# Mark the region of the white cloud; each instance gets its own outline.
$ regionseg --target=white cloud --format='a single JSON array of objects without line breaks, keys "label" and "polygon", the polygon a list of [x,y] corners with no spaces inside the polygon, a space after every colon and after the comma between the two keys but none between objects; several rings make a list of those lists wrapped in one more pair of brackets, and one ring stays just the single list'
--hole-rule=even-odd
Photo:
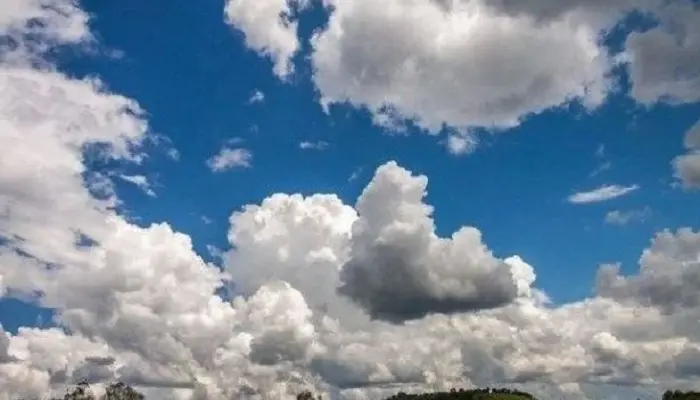
[{"label": "white cloud", "polygon": [[126,175],[122,174],[118,177],[125,181],[133,184],[145,192],[148,196],[152,197],[156,197],[156,194],[146,176],[140,175]]},{"label": "white cloud", "polygon": [[265,101],[265,96],[263,92],[259,90],[255,90],[251,96],[248,101],[249,104],[261,103]]},{"label": "white cloud", "polygon": [[447,147],[450,153],[456,155],[460,155],[472,153],[476,148],[478,144],[478,139],[475,134],[467,132],[459,132],[448,135],[447,142]]},{"label": "white cloud", "polygon": [[624,186],[616,185],[605,185],[598,188],[588,191],[574,193],[567,198],[570,203],[577,204],[584,204],[608,201],[631,193],[641,188],[637,185]]},{"label": "white cloud", "polygon": [[[696,375],[700,345],[697,265],[700,258],[700,234],[689,229],[660,233],[641,257],[639,274],[624,277],[604,266],[599,276],[597,296],[563,305],[547,304],[545,294],[534,288],[535,270],[518,256],[499,260],[486,249],[476,228],[463,228],[448,239],[435,235],[430,207],[423,202],[427,181],[392,163],[380,167],[354,208],[332,195],[299,195],[275,194],[232,215],[229,238],[233,247],[225,256],[227,274],[203,261],[193,250],[191,238],[163,223],[140,227],[131,224],[113,210],[118,193],[97,197],[94,182],[104,185],[106,181],[86,166],[83,147],[101,143],[101,154],[125,162],[140,162],[139,145],[149,135],[143,112],[134,101],[105,91],[97,80],[74,80],[62,74],[13,64],[0,64],[0,236],[0,292],[55,309],[58,328],[22,328],[14,335],[0,330],[0,400],[60,395],[73,378],[122,379],[159,398],[257,398],[290,399],[304,387],[343,399],[368,399],[395,391],[392,384],[415,390],[446,389],[455,386],[503,382],[527,388],[543,381],[555,398],[602,398],[588,393],[587,384],[643,385],[650,390],[697,385]],[[366,292],[351,284],[351,301],[336,289],[348,285],[347,275],[363,278],[378,274],[385,285],[395,282],[377,268],[388,266],[409,284],[417,283],[411,273],[423,274],[428,284],[417,293],[423,300],[464,302],[491,293],[493,281],[468,288],[474,277],[509,277],[517,295],[500,308],[462,313],[463,308],[430,307],[425,317],[395,325],[369,320],[365,310],[386,311],[401,316],[403,302],[375,303],[376,295],[392,294],[392,287],[369,283]],[[215,293],[229,283],[242,295],[229,303]]]},{"label": "white cloud", "polygon": [[299,148],[303,150],[324,150],[328,148],[330,144],[328,142],[324,141],[318,141],[314,142],[308,141],[303,141],[299,143]]},{"label": "white cloud", "polygon": [[689,151],[688,153],[675,158],[672,163],[674,170],[674,175],[680,182],[683,188],[689,190],[700,189],[700,121],[699,121],[689,129],[685,134],[684,145]]},{"label": "white cloud", "polygon": [[[87,44],[93,39],[88,27],[89,17],[73,0],[5,0],[0,11],[0,35],[8,37],[16,44],[16,48],[0,46],[0,61],[7,64],[26,64],[30,62],[39,63],[46,65],[40,55],[57,45],[70,44]],[[33,40],[24,40],[29,36],[33,36]]]},{"label": "white cloud", "polygon": [[[601,104],[612,86],[607,76],[614,63],[598,39],[602,32],[613,27],[627,11],[637,8],[651,10],[657,0],[621,0],[612,2],[580,1],[558,5],[548,1],[529,2],[523,5],[504,1],[446,1],[420,0],[407,2],[396,0],[381,4],[368,0],[331,1],[325,3],[331,13],[328,26],[318,30],[312,39],[311,61],[315,71],[313,79],[322,97],[322,105],[346,102],[369,109],[377,125],[402,130],[404,119],[410,119],[432,133],[441,130],[444,124],[458,129],[472,127],[506,128],[517,125],[525,117],[578,99],[591,109]],[[248,47],[269,55],[276,61],[275,73],[285,76],[289,69],[285,64],[299,48],[295,22],[281,23],[290,12],[290,5],[303,8],[309,5],[306,1],[275,1],[229,0],[227,21],[257,41],[247,40]]]},{"label": "white cloud", "polygon": [[[599,106],[616,84],[610,80],[610,71],[621,60],[628,65],[632,82],[632,96],[641,103],[668,102],[693,102],[700,99],[700,88],[697,56],[700,52],[700,10],[689,0],[668,3],[657,0],[620,0],[609,2],[586,0],[556,4],[550,1],[520,3],[508,1],[449,1],[420,0],[408,2],[396,0],[381,4],[368,0],[330,1],[325,2],[330,14],[329,23],[313,35],[310,59],[314,69],[313,80],[320,93],[323,106],[347,102],[370,111],[376,124],[390,130],[405,131],[405,119],[411,119],[419,126],[435,134],[445,126],[460,129],[473,127],[506,128],[518,125],[523,118],[578,99],[590,109]],[[309,1],[275,1],[229,0],[226,21],[256,40],[246,40],[249,47],[273,58],[277,75],[286,76],[291,69],[289,61],[299,48],[295,20],[285,23],[294,8],[307,8]],[[648,13],[659,20],[658,26],[641,32],[633,32],[626,38],[624,53],[613,60],[599,38],[635,9]],[[470,151],[475,143],[460,136],[450,136],[446,142],[448,149],[457,155]],[[684,158],[683,163],[687,164],[695,160]]]},{"label": "white cloud", "polygon": [[244,148],[232,148],[224,147],[218,153],[207,160],[207,166],[214,172],[223,172],[235,168],[251,168],[253,155],[250,151]]},{"label": "white cloud", "polygon": [[651,213],[651,209],[647,207],[639,210],[617,210],[609,211],[605,216],[604,220],[606,224],[614,225],[623,226],[627,225],[632,222],[643,222],[649,217]]},{"label": "white cloud", "polygon": [[291,59],[299,49],[300,45],[297,36],[297,24],[292,16],[293,10],[305,8],[310,3],[306,0],[227,0],[225,8],[226,22],[238,29],[245,35],[245,42],[248,47],[270,58],[274,65],[274,72],[281,77],[285,77],[294,71]]},{"label": "white cloud", "polygon": [[348,101],[378,114],[389,104],[401,117],[415,119],[418,125],[433,132],[440,131],[443,123],[459,128],[475,126],[508,127],[518,125],[521,118],[578,98],[591,107],[600,104],[608,89],[605,75],[610,66],[607,56],[597,43],[598,27],[578,20],[574,9],[542,25],[530,16],[510,13],[481,1],[452,2],[450,6],[428,0],[408,2],[394,1],[382,5],[368,0],[347,1],[331,1],[333,8],[327,30],[319,31],[312,41],[313,47],[312,60],[315,70],[314,80],[326,104]]}]

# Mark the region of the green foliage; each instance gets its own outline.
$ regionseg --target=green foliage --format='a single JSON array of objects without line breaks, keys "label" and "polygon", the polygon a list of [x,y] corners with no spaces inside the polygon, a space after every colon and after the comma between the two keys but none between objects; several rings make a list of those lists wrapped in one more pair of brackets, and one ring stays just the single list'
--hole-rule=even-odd
[{"label": "green foliage", "polygon": [[690,392],[684,392],[676,390],[675,391],[667,390],[663,395],[662,400],[700,400],[700,392],[688,391]]},{"label": "green foliage", "polygon": [[[107,386],[104,395],[100,396],[99,400],[144,400],[145,396],[124,383],[119,382],[117,383],[113,383]],[[69,390],[63,397],[55,400],[97,400],[97,398],[91,390],[87,382],[80,382],[73,390]]]},{"label": "green foliage", "polygon": [[408,394],[401,392],[385,400],[534,400],[533,396],[529,394],[515,390],[505,389],[494,389],[486,388],[482,389],[467,390],[463,389],[453,389],[449,392],[442,392],[418,394]]},{"label": "green foliage", "polygon": [[309,391],[305,391],[297,395],[297,400],[322,400],[322,397],[320,396],[316,397]]}]

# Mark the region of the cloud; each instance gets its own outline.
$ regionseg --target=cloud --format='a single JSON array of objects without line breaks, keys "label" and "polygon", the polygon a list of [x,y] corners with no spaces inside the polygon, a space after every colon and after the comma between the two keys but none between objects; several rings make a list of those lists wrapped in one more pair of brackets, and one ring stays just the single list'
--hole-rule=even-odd
[{"label": "cloud", "polygon": [[[533,1],[521,4],[511,1],[460,1],[424,0],[409,2],[392,0],[387,7],[368,0],[330,1],[324,3],[329,15],[328,24],[318,28],[311,39],[310,59],[314,73],[313,80],[324,106],[347,103],[370,111],[375,124],[391,131],[406,131],[406,119],[431,133],[439,133],[446,127],[461,130],[478,127],[498,131],[516,126],[529,116],[576,101],[590,110],[598,107],[617,86],[611,71],[622,62],[628,68],[632,84],[631,95],[640,103],[649,104],[659,101],[674,103],[693,102],[700,98],[697,65],[700,12],[692,1],[665,2],[658,0],[619,0],[608,2],[585,0],[555,4],[550,1]],[[227,4],[227,22],[246,34],[247,46],[273,59],[277,76],[286,78],[292,69],[292,58],[300,48],[296,30],[299,11],[310,7],[311,1],[274,1],[230,0]],[[630,33],[625,39],[624,51],[614,57],[600,38],[606,35],[632,11],[639,11],[657,20],[658,24],[650,29]],[[444,142],[450,152],[461,155],[470,152],[477,142],[461,135],[450,135]],[[686,165],[695,160],[683,160]]]},{"label": "cloud", "polygon": [[330,144],[328,142],[324,141],[318,141],[314,142],[308,141],[303,141],[299,143],[299,148],[303,150],[320,150],[318,151],[324,150],[328,148]]},{"label": "cloud", "polygon": [[658,23],[657,27],[641,32],[632,32],[625,41],[625,53],[629,63],[629,69],[632,85],[631,94],[636,100],[646,104],[652,104],[658,101],[664,101],[672,103],[688,103],[700,100],[700,12],[698,5],[688,0],[674,2],[670,2],[656,12]]},{"label": "cloud", "polygon": [[700,120],[686,132],[684,142],[684,147],[690,151],[686,154],[676,157],[672,162],[674,170],[674,177],[679,180],[683,188],[689,190],[700,189]]},{"label": "cloud", "polygon": [[89,16],[73,0],[42,0],[22,1],[12,0],[11,4],[7,2],[0,12],[0,35],[8,39],[0,48],[0,61],[6,64],[25,65],[31,63],[47,65],[42,56],[43,54],[59,45],[71,44],[76,45],[86,45],[94,40],[88,28]]},{"label": "cloud", "polygon": [[253,155],[250,151],[244,148],[232,148],[224,147],[218,153],[207,160],[206,165],[214,172],[223,172],[235,168],[251,168]]},{"label": "cloud", "polygon": [[607,201],[629,194],[641,188],[637,185],[624,186],[614,185],[605,185],[598,188],[588,191],[575,193],[569,196],[567,199],[570,203],[577,204],[586,204]]},{"label": "cloud", "polygon": [[245,42],[248,47],[270,58],[274,65],[274,72],[281,77],[285,77],[292,73],[294,69],[291,60],[292,56],[299,50],[300,45],[297,36],[297,23],[293,15],[293,11],[307,7],[311,3],[306,0],[265,0],[252,2],[248,0],[227,0],[225,8],[225,14],[226,22],[238,29],[245,35]]},{"label": "cloud", "polygon": [[156,192],[152,189],[151,185],[146,177],[142,175],[126,175],[122,174],[118,177],[125,181],[131,183],[135,185],[150,197],[156,197]]},{"label": "cloud", "polygon": [[609,85],[604,77],[611,66],[606,54],[597,44],[599,27],[576,19],[577,10],[570,10],[542,25],[527,14],[511,13],[483,1],[453,2],[447,7],[436,1],[425,0],[411,2],[393,1],[387,6],[366,0],[330,1],[333,7],[327,29],[319,31],[312,40],[313,52],[314,80],[325,104],[349,102],[359,107],[365,107],[376,115],[384,114],[386,105],[401,118],[413,119],[421,127],[432,132],[441,131],[443,124],[458,128],[477,126],[503,128],[518,125],[521,118],[578,99],[590,107],[596,107],[605,96]]},{"label": "cloud", "polygon": [[641,304],[657,307],[667,313],[673,313],[681,309],[694,309],[700,307],[700,233],[696,233],[686,227],[675,232],[665,231],[657,234],[652,243],[651,247],[644,252],[640,260],[640,274],[632,277],[619,277],[619,265],[605,265],[599,270],[597,289],[602,296],[615,298],[621,301],[635,301]]},{"label": "cloud", "polygon": [[[392,162],[379,168],[354,207],[332,194],[274,194],[231,215],[225,271],[206,262],[193,250],[192,239],[164,222],[137,227],[115,211],[119,193],[103,178],[114,171],[93,171],[88,164],[92,156],[107,157],[118,163],[139,163],[143,158],[140,145],[150,134],[144,112],[135,101],[107,91],[98,79],[76,80],[53,69],[38,69],[13,60],[0,64],[0,155],[0,293],[55,310],[55,328],[21,328],[15,333],[0,331],[0,399],[58,397],[71,379],[124,379],[157,398],[291,398],[305,388],[342,399],[376,398],[394,391],[397,385],[414,390],[439,389],[497,382],[532,388],[541,382],[558,398],[596,398],[587,387],[614,384],[649,388],[695,385],[700,345],[697,275],[700,250],[700,233],[688,229],[660,233],[642,254],[639,273],[624,277],[601,270],[595,297],[553,306],[535,286],[535,269],[518,256],[498,260],[483,244],[477,228],[461,228],[448,239],[436,236],[431,207],[423,203],[428,178],[413,174]],[[378,274],[382,279],[363,288],[354,284],[378,273],[384,265],[410,285],[425,282],[397,299],[376,302],[397,291],[392,276]],[[428,301],[429,307],[417,308],[422,318],[405,310],[416,299]],[[414,319],[400,325],[367,318],[366,312],[396,320]],[[225,285],[235,289],[233,302],[217,295]],[[496,292],[508,301],[483,309]]]},{"label": "cloud", "polygon": [[393,162],[380,167],[358,200],[357,207],[359,219],[353,223],[350,258],[341,269],[339,292],[361,305],[373,318],[397,321],[420,318],[430,313],[449,313],[486,309],[504,305],[516,298],[517,288],[511,269],[507,263],[494,257],[481,240],[481,233],[475,228],[463,227],[450,238],[441,238],[436,235],[434,224],[431,218],[432,208],[422,202],[426,193],[427,177],[413,175]]},{"label": "cloud", "polygon": [[[314,71],[313,80],[320,93],[323,105],[348,102],[372,112],[375,123],[386,128],[403,130],[403,120],[409,119],[430,132],[439,132],[445,124],[459,129],[473,127],[506,128],[518,125],[523,118],[574,101],[580,101],[590,109],[599,106],[613,86],[608,77],[614,62],[599,40],[601,33],[611,28],[628,12],[634,9],[654,10],[657,0],[600,2],[596,1],[579,1],[558,5],[545,1],[529,2],[523,5],[508,1],[444,1],[424,0],[409,2],[394,0],[385,6],[368,0],[336,1],[325,2],[330,15],[328,25],[317,30],[311,41],[312,48],[310,56]],[[306,1],[273,1],[229,0],[227,7],[227,22],[245,33],[247,46],[272,58],[278,75],[285,76],[289,73],[291,57],[299,50],[295,20],[291,8],[305,9],[311,3]]]},{"label": "cloud", "polygon": [[448,149],[451,154],[458,155],[469,154],[476,150],[478,143],[478,138],[474,134],[467,132],[456,132],[458,133],[453,133],[448,136],[446,144]]},{"label": "cloud", "polygon": [[265,101],[265,96],[263,92],[259,90],[255,90],[251,96],[248,101],[249,104],[261,103]]},{"label": "cloud", "polygon": [[614,225],[623,226],[627,225],[632,222],[644,222],[651,214],[651,209],[647,207],[639,210],[629,210],[625,211],[621,210],[617,210],[609,211],[605,216],[604,220],[606,224]]},{"label": "cloud", "polygon": [[592,171],[589,175],[591,177],[597,176],[598,175],[605,171],[610,169],[612,167],[612,163],[609,161],[607,161],[602,163]]}]

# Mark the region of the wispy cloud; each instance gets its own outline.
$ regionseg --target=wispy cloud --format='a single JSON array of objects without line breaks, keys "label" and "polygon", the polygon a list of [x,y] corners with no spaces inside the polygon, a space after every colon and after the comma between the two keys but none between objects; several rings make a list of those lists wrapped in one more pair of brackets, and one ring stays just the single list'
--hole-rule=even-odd
[{"label": "wispy cloud", "polygon": [[607,213],[605,217],[605,223],[611,225],[624,226],[630,223],[635,222],[644,222],[651,214],[651,209],[648,207],[642,208],[644,209],[621,211],[623,210],[614,210]]},{"label": "wispy cloud", "polygon": [[457,132],[449,135],[446,140],[446,146],[449,152],[454,155],[462,155],[469,154],[474,152],[478,144],[478,139],[474,133],[464,131],[466,132]]},{"label": "wispy cloud", "polygon": [[123,175],[118,175],[119,178],[125,181],[133,184],[145,192],[148,196],[152,197],[156,197],[156,193],[155,193],[147,179],[145,175],[125,175],[121,174]]},{"label": "wispy cloud", "polygon": [[604,144],[599,144],[599,145],[596,150],[595,155],[597,158],[601,158],[605,157],[606,153],[606,148]]},{"label": "wispy cloud", "polygon": [[265,97],[264,93],[259,90],[255,90],[251,96],[248,101],[249,104],[261,103],[265,101]]},{"label": "wispy cloud", "polygon": [[580,192],[570,195],[567,199],[570,203],[577,204],[584,204],[608,201],[628,194],[639,189],[639,185],[624,186],[616,185],[605,185],[589,191]]},{"label": "wispy cloud", "polygon": [[206,165],[214,172],[223,172],[235,168],[251,168],[253,155],[250,151],[244,148],[229,148],[223,147],[220,152],[207,160]]},{"label": "wispy cloud", "polygon": [[358,179],[363,170],[362,167],[357,167],[352,173],[348,179],[348,182],[350,182],[354,181]]},{"label": "wispy cloud", "polygon": [[303,150],[324,150],[328,148],[330,144],[328,142],[322,141],[310,142],[312,141],[303,141],[299,144],[299,148]]},{"label": "wispy cloud", "polygon": [[597,167],[591,172],[589,176],[592,177],[596,176],[612,167],[612,163],[608,161],[604,162]]}]

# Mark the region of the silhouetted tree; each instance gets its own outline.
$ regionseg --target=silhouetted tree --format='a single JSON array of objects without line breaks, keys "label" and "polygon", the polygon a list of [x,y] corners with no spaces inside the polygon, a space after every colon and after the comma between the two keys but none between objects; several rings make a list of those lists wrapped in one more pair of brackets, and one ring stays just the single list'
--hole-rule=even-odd
[{"label": "silhouetted tree", "polygon": [[[145,396],[123,382],[111,383],[106,387],[105,394],[100,397],[100,400],[144,400]],[[74,389],[68,391],[63,397],[55,400],[97,400],[97,398],[91,390],[87,382],[79,382]]]}]

